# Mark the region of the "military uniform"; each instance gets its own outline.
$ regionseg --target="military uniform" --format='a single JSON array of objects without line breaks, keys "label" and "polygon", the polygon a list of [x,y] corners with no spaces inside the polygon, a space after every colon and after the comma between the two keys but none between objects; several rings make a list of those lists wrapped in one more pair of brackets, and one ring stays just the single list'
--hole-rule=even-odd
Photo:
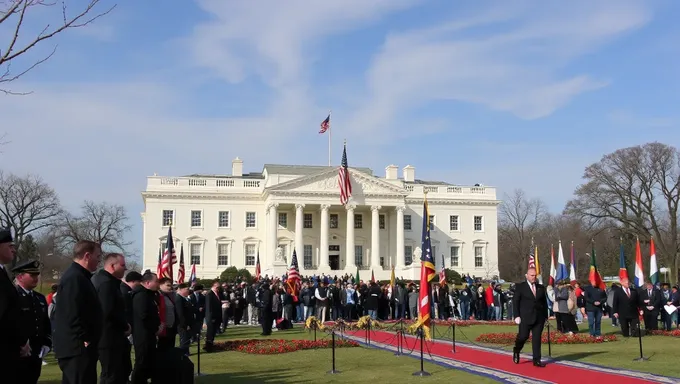
[{"label": "military uniform", "polygon": [[[51,330],[51,324],[48,315],[48,306],[45,296],[38,292],[25,289],[17,283],[16,288],[19,297],[20,315],[19,334],[22,345],[29,344],[31,349],[30,356],[20,357],[17,368],[18,378],[17,384],[36,384],[41,374],[42,360],[52,347]],[[11,270],[15,275],[23,273],[40,274],[40,265],[38,261],[29,261],[15,267]]]},{"label": "military uniform", "polygon": [[[18,337],[19,321],[19,305],[17,292],[10,279],[8,272],[0,262],[0,367],[15,367],[19,358],[19,354],[21,343]],[[13,369],[2,369],[2,382],[12,383],[16,382],[17,371]],[[0,244],[7,244],[13,242],[12,236],[9,230],[2,229],[0,232]]]}]

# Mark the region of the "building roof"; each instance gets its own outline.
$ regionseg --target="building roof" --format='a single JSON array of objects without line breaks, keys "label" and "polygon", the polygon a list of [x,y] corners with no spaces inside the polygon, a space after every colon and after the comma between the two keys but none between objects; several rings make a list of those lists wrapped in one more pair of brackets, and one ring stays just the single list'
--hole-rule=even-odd
[{"label": "building roof", "polygon": [[[311,175],[325,172],[337,168],[337,166],[321,166],[299,165],[264,164],[264,169],[270,174],[304,175]],[[373,176],[373,172],[370,168],[360,167],[351,167],[363,173]]]},{"label": "building roof", "polygon": [[[186,175],[181,177],[198,178],[226,178],[224,179],[234,178],[234,176],[230,175],[225,175],[205,174],[193,174],[189,175]],[[251,173],[244,174],[238,178],[260,179],[264,179],[264,176],[259,172],[249,172]]]}]

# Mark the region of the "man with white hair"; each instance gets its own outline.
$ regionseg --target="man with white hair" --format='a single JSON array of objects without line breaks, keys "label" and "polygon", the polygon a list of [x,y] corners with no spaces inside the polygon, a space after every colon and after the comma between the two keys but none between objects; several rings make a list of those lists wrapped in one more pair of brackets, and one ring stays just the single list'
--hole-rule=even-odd
[{"label": "man with white hair", "polygon": [[538,367],[545,367],[545,364],[541,362],[541,336],[547,317],[547,310],[546,291],[544,286],[536,282],[537,273],[535,268],[529,268],[526,274],[526,280],[516,285],[515,292],[512,303],[515,323],[519,325],[519,330],[513,351],[513,359],[514,363],[519,364],[521,351],[531,332],[532,340],[533,366]]}]

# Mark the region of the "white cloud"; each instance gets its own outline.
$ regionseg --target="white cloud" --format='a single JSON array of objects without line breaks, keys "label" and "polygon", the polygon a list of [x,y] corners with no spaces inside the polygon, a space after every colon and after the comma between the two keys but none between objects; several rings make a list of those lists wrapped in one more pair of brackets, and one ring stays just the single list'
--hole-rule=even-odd
[{"label": "white cloud", "polygon": [[452,100],[480,104],[497,111],[505,111],[524,119],[535,119],[548,116],[579,94],[606,86],[608,81],[591,78],[587,73],[569,75],[566,69],[574,60],[599,48],[630,30],[641,27],[650,20],[651,14],[641,2],[616,2],[610,3],[565,3],[508,9],[506,5],[497,10],[484,11],[477,15],[458,17],[441,25],[424,29],[395,33],[387,37],[382,49],[374,58],[371,68],[367,71],[368,97],[360,102],[364,107],[355,115],[350,126],[363,131],[368,127],[377,130],[386,129],[397,118],[415,104],[421,104],[433,100]]}]

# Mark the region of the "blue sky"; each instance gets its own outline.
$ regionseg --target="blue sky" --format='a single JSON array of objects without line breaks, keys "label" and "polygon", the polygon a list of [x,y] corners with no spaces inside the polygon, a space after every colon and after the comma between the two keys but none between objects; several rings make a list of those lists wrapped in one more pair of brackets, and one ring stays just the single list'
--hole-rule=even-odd
[{"label": "blue sky", "polygon": [[[445,180],[457,184],[481,183],[500,187],[499,197],[517,187],[545,200],[553,211],[560,211],[580,181],[584,167],[617,148],[657,141],[678,146],[680,137],[680,44],[680,1],[576,1],[562,2],[488,1],[465,2],[412,0],[272,1],[185,0],[172,6],[160,1],[120,2],[113,12],[88,27],[70,31],[41,46],[15,65],[29,62],[58,44],[58,51],[50,61],[11,85],[14,91],[34,91],[29,96],[0,96],[0,113],[10,144],[3,148],[3,169],[20,174],[37,173],[56,188],[65,206],[75,209],[84,198],[125,205],[135,226],[131,240],[141,247],[141,193],[150,174],[230,173],[232,159],[239,155],[246,171],[260,171],[263,163],[326,164],[328,138],[318,134],[319,123],[333,110],[334,163],[339,163],[343,138],[347,140],[350,165],[371,167],[381,176],[387,164],[416,166],[416,178]],[[25,36],[58,17],[57,9],[45,9],[30,14]],[[70,1],[71,8],[84,4],[84,0]]]}]

